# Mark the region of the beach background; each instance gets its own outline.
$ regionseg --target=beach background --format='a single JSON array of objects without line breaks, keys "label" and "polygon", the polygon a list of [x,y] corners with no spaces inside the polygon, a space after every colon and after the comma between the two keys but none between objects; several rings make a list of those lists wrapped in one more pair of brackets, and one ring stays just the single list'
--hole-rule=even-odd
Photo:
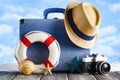
[{"label": "beach background", "polygon": [[[95,53],[102,54],[108,57],[108,62],[109,62],[114,66],[118,66],[117,71],[119,67],[120,61],[120,0],[1,0],[0,3],[0,65],[8,65],[12,63],[14,64],[13,66],[17,64],[17,63],[14,57],[14,51],[16,46],[19,41],[19,21],[21,18],[36,19],[43,19],[43,11],[47,8],[59,7],[60,8],[66,8],[66,6],[70,1],[89,2],[96,6],[99,11],[100,11],[101,17],[101,22],[100,27],[98,31],[98,40],[95,46],[91,49],[90,53]],[[51,18],[58,17],[59,19],[63,19],[65,15],[57,13],[53,13],[48,15],[48,18],[53,19]]]}]

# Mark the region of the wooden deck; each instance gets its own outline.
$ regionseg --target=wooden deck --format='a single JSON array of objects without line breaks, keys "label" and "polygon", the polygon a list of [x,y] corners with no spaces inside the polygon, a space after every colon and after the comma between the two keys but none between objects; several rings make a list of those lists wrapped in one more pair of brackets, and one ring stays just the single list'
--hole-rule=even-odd
[{"label": "wooden deck", "polygon": [[120,72],[111,72],[105,75],[95,75],[81,74],[74,74],[60,73],[53,73],[53,75],[49,75],[49,74],[45,76],[41,74],[34,74],[26,76],[21,74],[22,73],[16,72],[10,72],[0,71],[0,80],[120,80]]}]

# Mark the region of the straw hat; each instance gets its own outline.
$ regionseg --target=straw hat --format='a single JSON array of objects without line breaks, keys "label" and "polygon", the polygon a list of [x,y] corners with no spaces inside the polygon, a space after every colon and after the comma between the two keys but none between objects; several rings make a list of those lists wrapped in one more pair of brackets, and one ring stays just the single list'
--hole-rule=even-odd
[{"label": "straw hat", "polygon": [[67,6],[65,12],[65,16],[64,20],[66,31],[68,35],[68,36],[73,43],[78,46],[84,48],[88,48],[86,49],[92,48],[95,44],[97,40],[97,33],[100,22],[100,17],[101,19],[99,12],[92,4],[85,2],[81,3],[79,2],[70,2]]}]

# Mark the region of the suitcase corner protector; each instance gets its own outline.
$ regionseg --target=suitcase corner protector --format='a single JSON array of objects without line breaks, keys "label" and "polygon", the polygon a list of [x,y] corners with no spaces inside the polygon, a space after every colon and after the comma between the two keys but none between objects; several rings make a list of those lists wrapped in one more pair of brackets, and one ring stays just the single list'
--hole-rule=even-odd
[{"label": "suitcase corner protector", "polygon": [[24,19],[20,19],[20,24],[24,24]]}]

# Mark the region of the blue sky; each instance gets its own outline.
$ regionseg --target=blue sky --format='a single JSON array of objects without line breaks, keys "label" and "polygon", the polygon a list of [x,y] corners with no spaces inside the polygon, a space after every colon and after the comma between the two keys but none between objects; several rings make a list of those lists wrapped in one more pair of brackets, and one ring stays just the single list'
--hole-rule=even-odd
[{"label": "blue sky", "polygon": [[[0,64],[11,63],[16,63],[16,61],[14,57],[14,52],[17,42],[18,44],[19,38],[19,19],[24,18],[28,18],[32,19],[33,18],[42,19],[43,17],[43,13],[44,9],[49,8],[56,7],[65,8],[68,3],[68,2],[73,1],[85,2],[89,2],[96,6],[100,12],[102,18],[100,27],[98,32],[99,38],[95,47],[91,49],[91,53],[97,53],[106,55],[108,58],[109,62],[113,63],[120,62],[120,0],[1,0],[0,3]],[[52,16],[58,16],[58,18],[63,18],[63,14],[51,14],[47,17],[52,18],[54,17]]]}]

